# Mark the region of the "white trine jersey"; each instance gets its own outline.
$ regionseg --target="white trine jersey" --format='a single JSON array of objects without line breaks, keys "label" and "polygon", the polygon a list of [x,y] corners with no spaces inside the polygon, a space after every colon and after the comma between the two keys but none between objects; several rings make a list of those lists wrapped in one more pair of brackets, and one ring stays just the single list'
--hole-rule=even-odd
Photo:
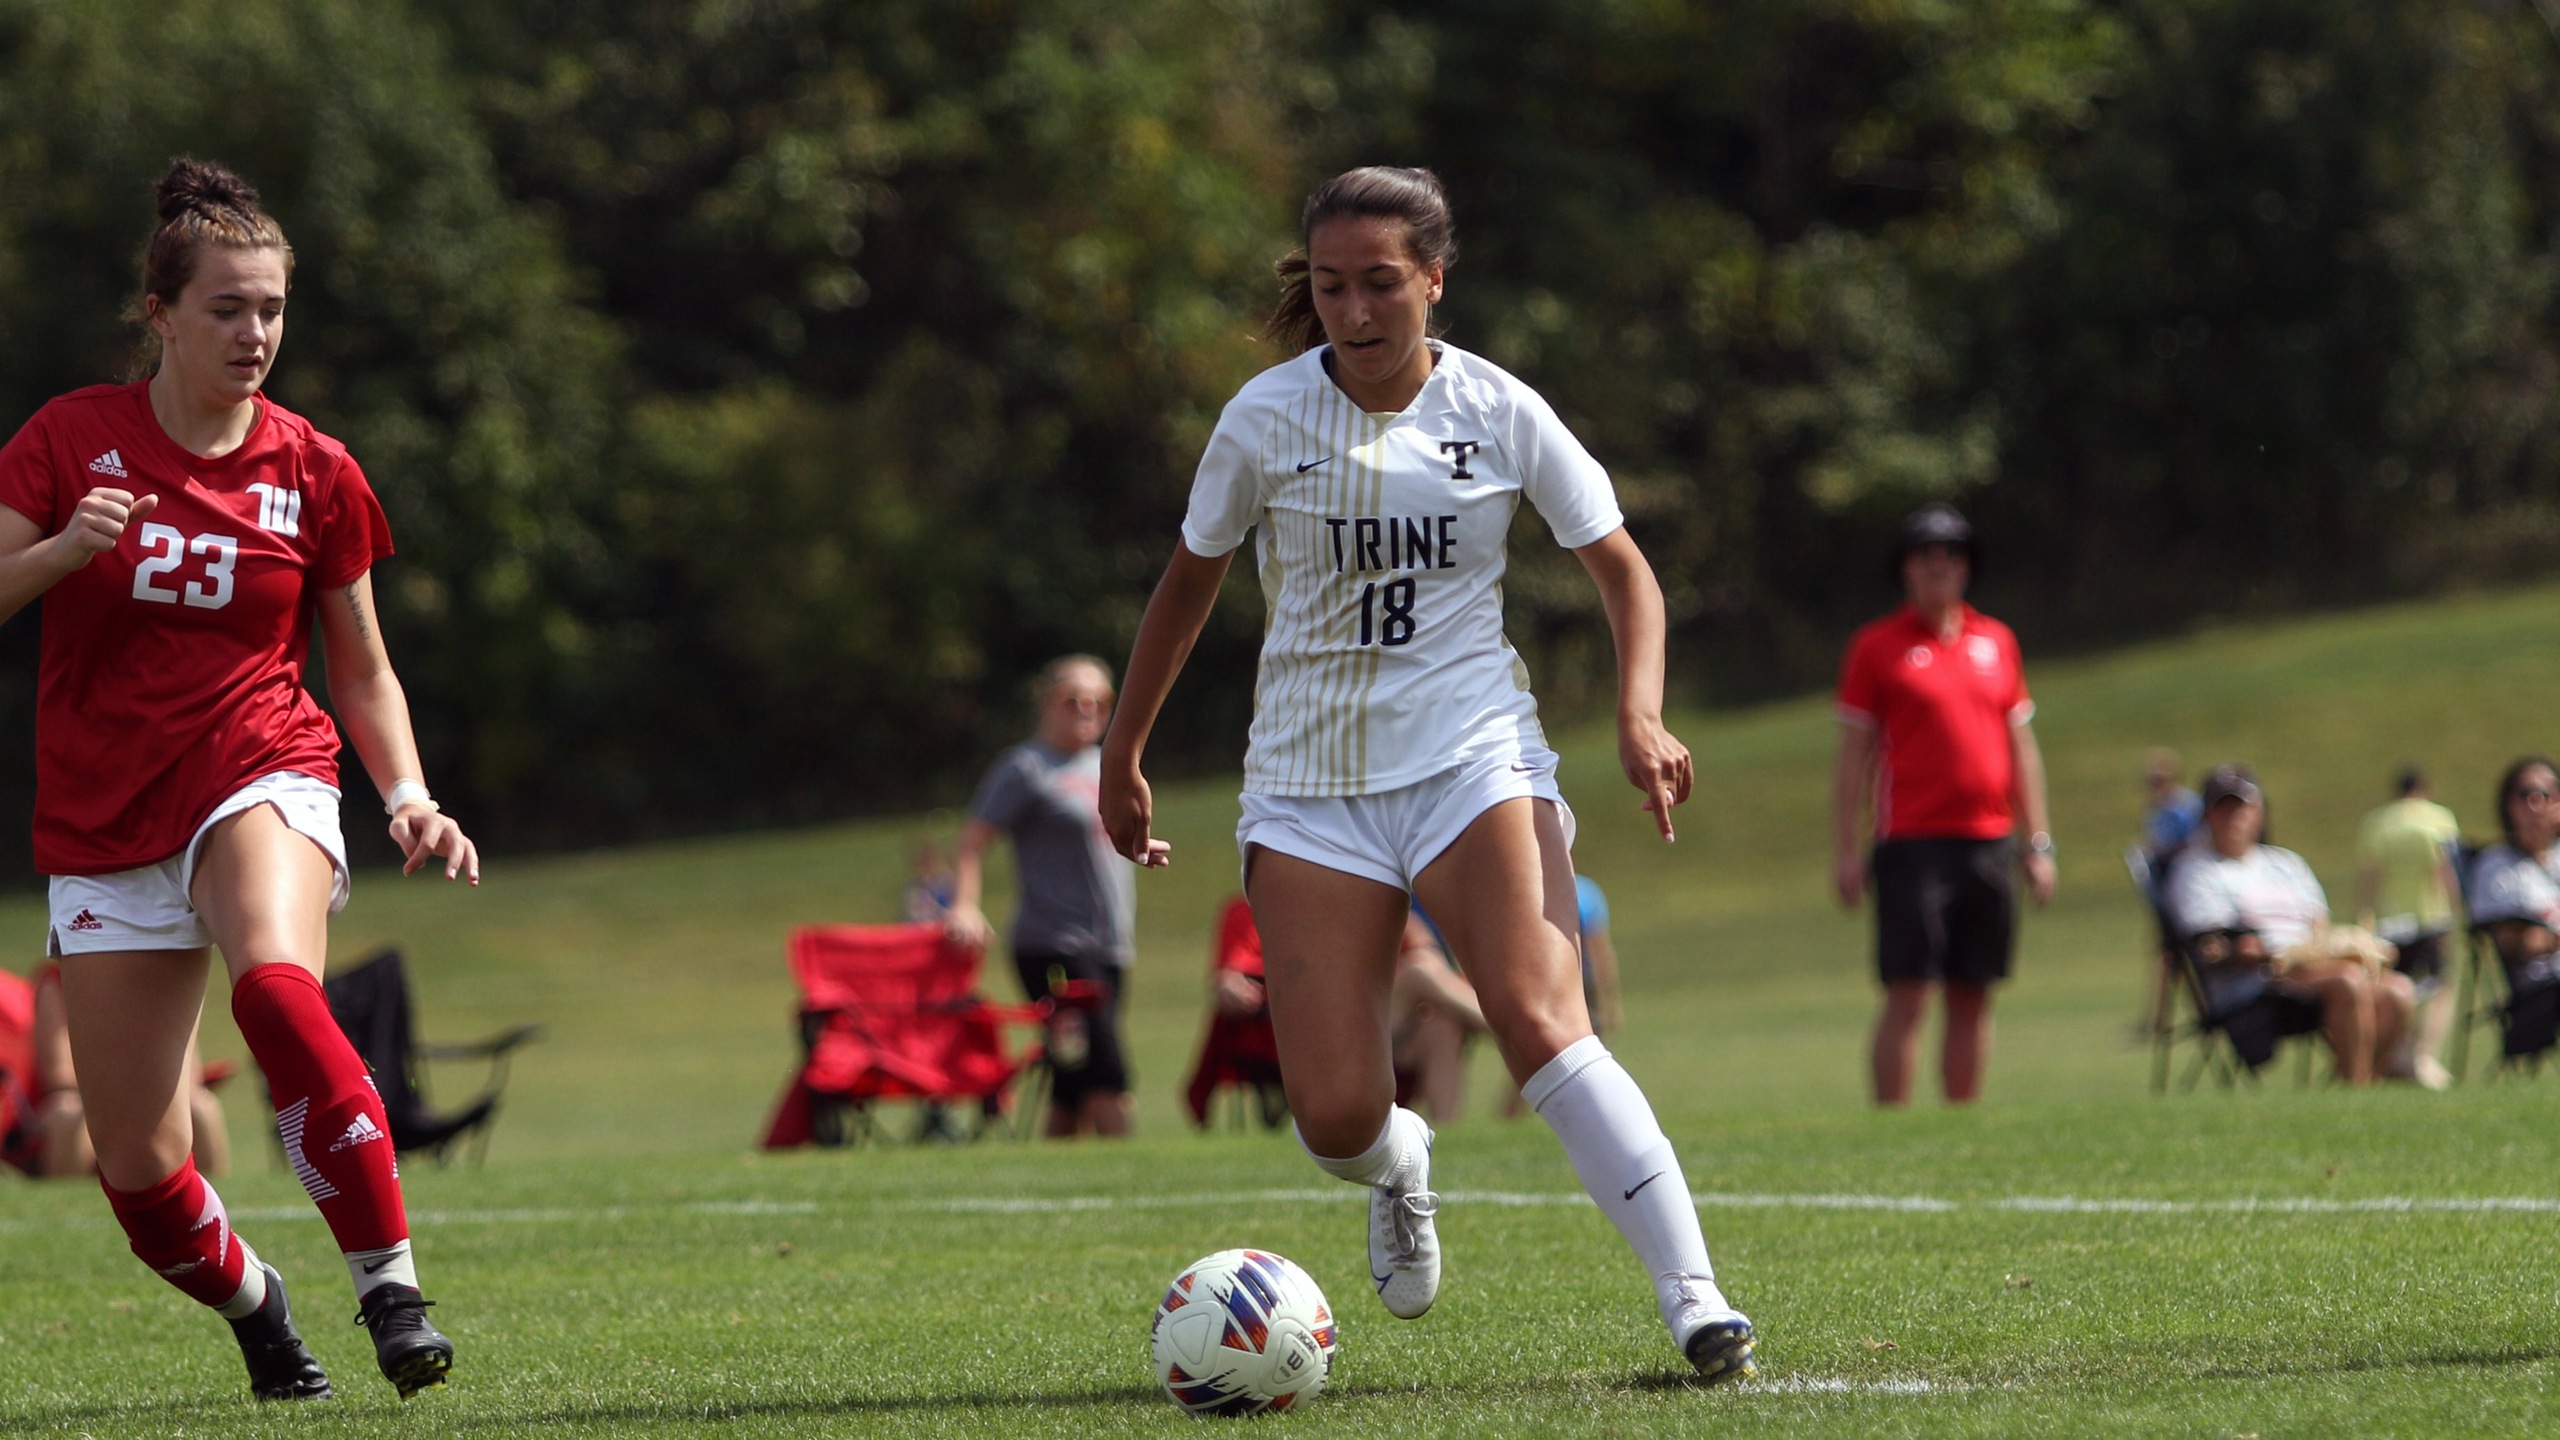
[{"label": "white trine jersey", "polygon": [[1563,547],[1578,548],[1607,536],[1623,523],[1608,476],[1532,389],[1484,359],[1434,341],[1435,371],[1400,415],[1364,413],[1325,373],[1322,346],[1255,377],[1226,407],[1197,472],[1182,537],[1202,557],[1228,554],[1258,525],[1259,571],[1267,615],[1244,786],[1251,794],[1345,797],[1398,789],[1465,762],[1489,744],[1544,744],[1525,669],[1503,635],[1500,587],[1508,529],[1524,494]]}]

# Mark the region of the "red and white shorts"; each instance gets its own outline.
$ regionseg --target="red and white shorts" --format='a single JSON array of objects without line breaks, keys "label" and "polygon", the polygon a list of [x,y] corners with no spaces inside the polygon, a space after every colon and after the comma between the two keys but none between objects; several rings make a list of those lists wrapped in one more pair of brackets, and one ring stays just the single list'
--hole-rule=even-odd
[{"label": "red and white shorts", "polygon": [[1496,805],[1522,796],[1543,799],[1556,805],[1569,850],[1575,834],[1575,820],[1555,781],[1558,756],[1543,745],[1500,745],[1444,772],[1392,791],[1349,797],[1296,797],[1244,793],[1237,837],[1240,854],[1248,861],[1254,845],[1410,892],[1414,878],[1458,839],[1471,823]]},{"label": "red and white shorts", "polygon": [[51,924],[47,953],[54,956],[113,951],[187,950],[210,946],[214,939],[190,899],[193,874],[207,834],[216,823],[260,805],[272,805],[288,827],[310,839],[329,859],[333,872],[330,914],[342,911],[350,895],[350,879],[339,815],[340,790],[307,775],[289,771],[260,776],[224,800],[201,824],[184,851],[157,863],[103,875],[49,877]]}]

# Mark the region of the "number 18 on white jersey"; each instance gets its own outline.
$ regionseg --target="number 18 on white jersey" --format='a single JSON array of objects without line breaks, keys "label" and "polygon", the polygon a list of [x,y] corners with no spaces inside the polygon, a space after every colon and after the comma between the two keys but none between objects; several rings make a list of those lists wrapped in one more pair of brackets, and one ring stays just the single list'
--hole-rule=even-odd
[{"label": "number 18 on white jersey", "polygon": [[1227,555],[1258,525],[1258,570],[1268,612],[1244,787],[1250,793],[1292,796],[1357,796],[1401,788],[1469,760],[1483,745],[1543,744],[1525,669],[1503,635],[1500,588],[1512,515],[1525,495],[1561,546],[1575,549],[1606,537],[1623,523],[1608,476],[1532,389],[1484,359],[1435,341],[1435,371],[1403,413],[1384,417],[1361,411],[1325,373],[1322,346],[1257,376],[1227,405],[1196,475],[1182,537],[1196,555]]}]

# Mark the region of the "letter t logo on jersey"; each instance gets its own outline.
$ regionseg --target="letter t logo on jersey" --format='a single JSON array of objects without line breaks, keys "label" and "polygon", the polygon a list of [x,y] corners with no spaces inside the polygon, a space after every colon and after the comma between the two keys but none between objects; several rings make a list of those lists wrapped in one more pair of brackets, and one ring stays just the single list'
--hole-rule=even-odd
[{"label": "letter t logo on jersey", "polygon": [[1475,478],[1466,465],[1471,454],[1481,448],[1481,442],[1469,440],[1448,440],[1439,442],[1439,451],[1445,456],[1453,456],[1451,480],[1463,480]]}]

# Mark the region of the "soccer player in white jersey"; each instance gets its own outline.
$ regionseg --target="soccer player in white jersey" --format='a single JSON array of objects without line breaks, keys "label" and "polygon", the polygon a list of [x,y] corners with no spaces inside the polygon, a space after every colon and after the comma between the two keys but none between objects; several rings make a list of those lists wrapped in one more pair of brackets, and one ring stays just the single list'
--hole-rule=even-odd
[{"label": "soccer player in white jersey", "polygon": [[1499,589],[1510,520],[1525,497],[1598,584],[1619,655],[1619,758],[1666,841],[1693,779],[1689,754],[1660,721],[1665,624],[1660,588],[1624,526],[1608,477],[1535,392],[1494,365],[1426,334],[1456,247],[1448,205],[1434,175],[1376,166],[1335,176],[1309,198],[1272,333],[1302,353],[1252,380],[1225,409],[1197,473],[1180,542],[1143,619],[1102,760],[1101,813],[1119,851],[1145,866],[1168,863],[1169,845],[1150,836],[1151,796],[1140,765],[1148,732],[1209,611],[1234,549],[1258,529],[1257,563],[1268,610],[1238,835],[1248,894],[1264,940],[1269,1004],[1299,1139],[1321,1169],[1370,1188],[1370,1273],[1388,1310],[1410,1320],[1431,1307],[1441,1279],[1428,1125],[1394,1103],[1387,1019],[1397,943],[1412,900],[1426,906],[1474,983],[1506,1065],[1562,1142],[1580,1179],[1647,1267],[1671,1338],[1709,1381],[1752,1373],[1752,1326],[1719,1292],[1680,1163],[1640,1090],[1593,1033],[1579,981],[1572,830],[1522,666],[1502,634]]}]

